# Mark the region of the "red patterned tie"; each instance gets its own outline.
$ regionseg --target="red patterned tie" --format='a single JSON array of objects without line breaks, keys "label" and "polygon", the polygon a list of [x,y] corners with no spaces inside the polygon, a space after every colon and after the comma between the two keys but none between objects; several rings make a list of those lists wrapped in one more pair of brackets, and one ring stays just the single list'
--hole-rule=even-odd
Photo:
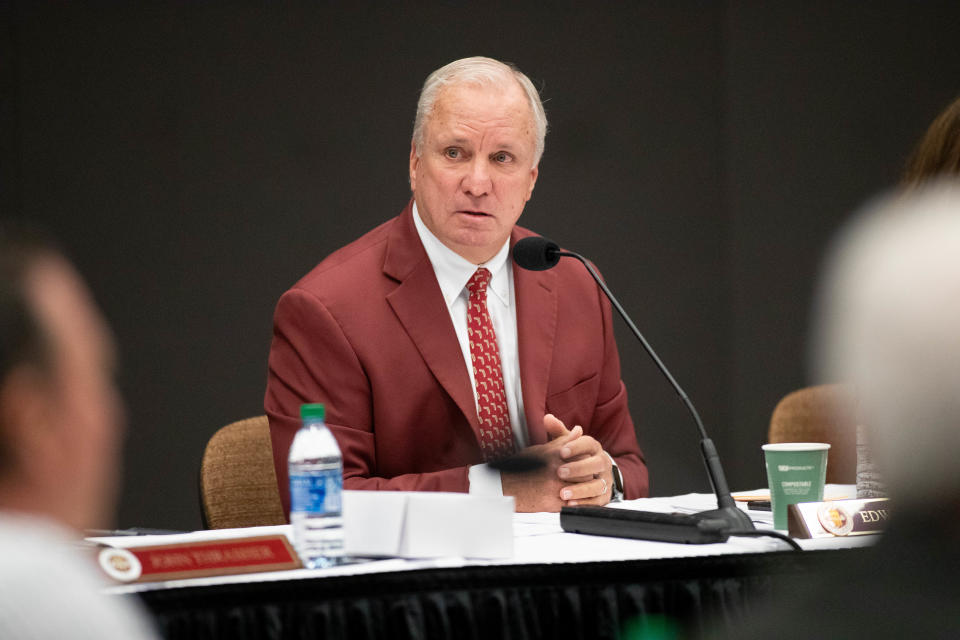
[{"label": "red patterned tie", "polygon": [[492,275],[487,269],[480,267],[467,284],[469,295],[467,315],[467,326],[477,394],[481,449],[485,460],[496,459],[514,453],[514,444],[503,381],[497,340],[487,307],[487,288]]}]

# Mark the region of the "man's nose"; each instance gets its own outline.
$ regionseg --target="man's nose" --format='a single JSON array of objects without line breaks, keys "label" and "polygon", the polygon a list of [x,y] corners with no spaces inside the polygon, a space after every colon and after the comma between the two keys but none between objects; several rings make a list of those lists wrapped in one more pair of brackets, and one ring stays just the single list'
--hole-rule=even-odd
[{"label": "man's nose", "polygon": [[492,184],[488,165],[485,158],[477,157],[467,166],[467,172],[462,181],[462,189],[468,194],[475,197],[486,195],[492,189]]}]

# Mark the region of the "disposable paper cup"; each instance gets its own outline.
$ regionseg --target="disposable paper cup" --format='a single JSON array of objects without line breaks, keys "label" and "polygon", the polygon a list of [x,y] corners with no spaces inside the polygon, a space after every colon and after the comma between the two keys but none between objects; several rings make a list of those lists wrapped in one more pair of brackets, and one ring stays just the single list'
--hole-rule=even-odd
[{"label": "disposable paper cup", "polygon": [[774,520],[774,529],[785,531],[788,529],[787,518],[787,507],[791,504],[822,501],[825,481],[829,444],[821,443],[780,443],[763,445]]}]

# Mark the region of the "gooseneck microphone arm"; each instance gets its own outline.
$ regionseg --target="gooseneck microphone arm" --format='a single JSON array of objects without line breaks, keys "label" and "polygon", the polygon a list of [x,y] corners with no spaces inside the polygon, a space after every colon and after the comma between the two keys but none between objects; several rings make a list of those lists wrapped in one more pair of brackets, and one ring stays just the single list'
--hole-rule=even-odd
[{"label": "gooseneck microphone arm", "polygon": [[[707,433],[699,414],[688,396],[675,379],[589,261],[579,254],[562,250],[554,242],[538,236],[521,239],[514,247],[513,258],[520,267],[531,270],[546,270],[556,265],[561,257],[572,257],[582,263],[654,363],[673,388],[693,418],[699,433],[701,451],[711,485],[717,499],[718,509],[693,515],[701,521],[723,521],[723,526],[717,528],[727,531],[755,529],[748,515],[738,508],[730,493],[716,448]],[[650,539],[665,539],[653,535]]]},{"label": "gooseneck microphone arm", "polygon": [[589,261],[579,254],[566,251],[559,251],[557,255],[563,257],[573,257],[583,264],[606,295],[610,302],[636,338],[640,341],[644,349],[673,388],[692,415],[695,421],[702,439],[708,438],[705,428],[699,415],[694,406],[685,392],[676,381],[665,365],[625,311],[622,306],[606,284],[596,271]]},{"label": "gooseneck microphone arm", "polygon": [[717,496],[719,507],[735,507],[735,502],[730,493],[715,446],[708,435],[698,412],[686,393],[672,375],[666,366],[632,320],[606,284],[588,260],[574,252],[559,250],[556,255],[560,257],[573,257],[582,263],[602,290],[635,337],[639,340],[646,352],[673,388],[693,418],[700,435],[703,454],[712,488]]}]

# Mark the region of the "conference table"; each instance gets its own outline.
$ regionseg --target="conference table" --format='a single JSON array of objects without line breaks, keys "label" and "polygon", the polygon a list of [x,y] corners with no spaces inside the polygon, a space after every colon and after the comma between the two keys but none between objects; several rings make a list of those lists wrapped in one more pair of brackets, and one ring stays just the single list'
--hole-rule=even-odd
[{"label": "conference table", "polygon": [[[831,567],[855,554],[864,554],[878,536],[800,540],[801,552],[774,538],[732,537],[723,544],[687,545],[565,533],[561,528],[558,514],[514,514],[513,519],[514,549],[512,557],[492,560],[445,557],[426,559],[395,558],[374,560],[317,570],[304,569],[110,586],[107,591],[120,597],[139,597],[153,615],[163,638],[345,638],[360,640],[378,638],[506,638],[630,638],[630,630],[670,629],[693,633],[746,626],[774,587]],[[712,507],[716,500],[708,494],[632,500],[622,507],[665,512],[690,512]],[[261,527],[242,530],[249,534],[289,533],[289,527]],[[759,528],[771,528],[769,513],[749,512]],[[849,489],[846,485],[833,485],[827,492]],[[236,535],[236,530],[207,535]]]}]

